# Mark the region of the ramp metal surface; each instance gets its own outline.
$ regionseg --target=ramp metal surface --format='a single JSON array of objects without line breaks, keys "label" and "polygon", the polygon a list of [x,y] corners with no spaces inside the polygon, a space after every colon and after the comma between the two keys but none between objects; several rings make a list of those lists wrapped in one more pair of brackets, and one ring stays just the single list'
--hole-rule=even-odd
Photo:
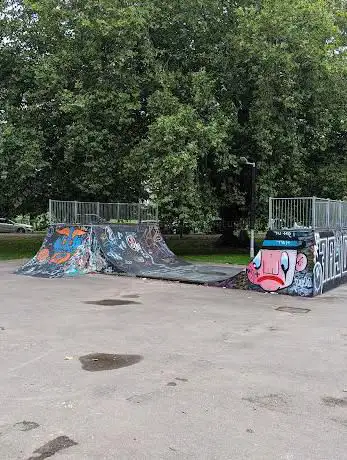
[{"label": "ramp metal surface", "polygon": [[231,267],[191,264],[176,257],[174,253],[169,249],[157,225],[152,224],[130,225],[123,225],[110,224],[106,225],[80,226],[68,225],[51,226],[41,248],[34,258],[17,271],[18,274],[50,278],[65,276],[74,276],[89,273],[101,273],[179,281],[188,283],[205,284],[225,280],[237,274],[241,270]]},{"label": "ramp metal surface", "polygon": [[125,225],[94,226],[94,231],[98,244],[107,264],[103,271],[110,274],[114,273],[119,274],[157,279],[170,280],[201,284],[224,280],[233,276],[241,271],[236,268],[191,264],[176,257],[166,244],[157,225],[141,225],[137,226]]}]

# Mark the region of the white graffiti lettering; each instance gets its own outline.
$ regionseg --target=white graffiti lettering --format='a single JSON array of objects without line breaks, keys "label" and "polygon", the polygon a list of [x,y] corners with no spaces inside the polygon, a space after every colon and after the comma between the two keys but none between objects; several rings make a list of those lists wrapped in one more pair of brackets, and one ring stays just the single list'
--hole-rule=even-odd
[{"label": "white graffiti lettering", "polygon": [[315,262],[320,262],[323,272],[323,284],[327,283],[341,277],[347,273],[347,235],[342,235],[339,233],[334,236],[324,237],[323,238],[319,235],[316,235],[316,246],[314,250],[315,256]]}]

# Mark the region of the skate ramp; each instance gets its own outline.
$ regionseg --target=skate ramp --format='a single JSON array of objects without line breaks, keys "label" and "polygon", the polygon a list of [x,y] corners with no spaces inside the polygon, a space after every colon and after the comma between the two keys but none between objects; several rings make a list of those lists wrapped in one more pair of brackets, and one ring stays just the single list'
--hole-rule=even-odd
[{"label": "skate ramp", "polygon": [[347,230],[328,230],[317,232],[312,230],[276,231],[268,231],[260,251],[244,271],[231,267],[191,264],[176,257],[166,244],[157,225],[121,225],[109,224],[92,226],[58,225],[50,228],[40,250],[35,257],[15,273],[26,275],[49,278],[80,275],[88,273],[101,273],[186,282],[230,289],[239,289],[307,297],[319,295],[347,281]]},{"label": "skate ramp", "polygon": [[82,275],[89,273],[100,273],[178,281],[189,283],[203,284],[217,282],[230,278],[239,273],[239,268],[191,264],[176,257],[166,244],[157,225],[148,224],[136,225],[123,225],[109,224],[88,226],[62,225],[50,227],[41,248],[34,258],[16,272],[18,274],[47,278]]},{"label": "skate ramp", "polygon": [[66,276],[74,276],[83,274],[88,272],[91,253],[91,244],[92,236],[90,227],[83,227],[63,225],[61,226],[53,226],[49,228],[44,241],[36,256],[23,266],[15,273],[35,277],[52,278]]},{"label": "skate ramp", "polygon": [[347,229],[315,231],[311,229],[298,229],[294,230],[268,230],[261,248],[255,258],[250,262],[245,271],[240,273],[235,276],[217,283],[211,283],[212,286],[225,288],[249,290],[266,293],[284,294],[293,296],[310,297],[319,295],[347,282]]},{"label": "skate ramp", "polygon": [[104,272],[110,274],[119,274],[157,279],[169,280],[201,284],[220,281],[236,275],[241,270],[230,267],[212,266],[191,264],[176,257],[166,244],[157,225],[140,225],[136,226],[126,225],[95,226],[93,231],[97,240],[102,255],[105,261]]}]

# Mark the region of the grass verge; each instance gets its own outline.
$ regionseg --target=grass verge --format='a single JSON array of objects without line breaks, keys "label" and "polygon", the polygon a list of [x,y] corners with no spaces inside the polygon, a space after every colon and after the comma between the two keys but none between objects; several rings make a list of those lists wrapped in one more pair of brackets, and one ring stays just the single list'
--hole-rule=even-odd
[{"label": "grass verge", "polygon": [[245,254],[240,254],[231,253],[227,254],[220,254],[198,255],[189,255],[183,256],[184,259],[190,262],[210,263],[242,265],[247,265],[249,261],[249,256]]},{"label": "grass verge", "polygon": [[[166,237],[167,243],[170,248],[177,256],[182,257],[188,261],[206,263],[219,263],[245,265],[249,262],[248,251],[241,249],[228,248],[215,246],[219,235],[187,235],[181,239],[174,235],[170,235]],[[43,234],[24,235],[10,234],[0,234],[0,260],[10,260],[30,258],[36,254],[40,247],[44,238]]]},{"label": "grass verge", "polygon": [[0,235],[0,260],[8,260],[26,258],[31,258],[39,249],[42,243],[43,239],[43,235],[21,235],[19,236],[10,234],[12,235]]}]

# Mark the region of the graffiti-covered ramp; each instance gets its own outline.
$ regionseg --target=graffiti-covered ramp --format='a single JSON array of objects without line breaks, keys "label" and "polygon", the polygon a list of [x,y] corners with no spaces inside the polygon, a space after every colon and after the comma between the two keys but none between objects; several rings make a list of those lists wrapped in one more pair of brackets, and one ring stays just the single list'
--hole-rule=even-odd
[{"label": "graffiti-covered ramp", "polygon": [[47,278],[53,278],[65,276],[74,276],[86,273],[89,269],[91,257],[92,233],[90,227],[68,226],[60,225],[62,226],[53,226],[49,228],[45,239],[37,255],[15,273],[24,275]]},{"label": "graffiti-covered ramp", "polygon": [[241,270],[231,267],[200,265],[191,264],[176,257],[166,244],[157,225],[110,225],[106,226],[96,226],[93,230],[101,253],[105,261],[103,272],[110,274],[121,274],[127,276],[133,276],[200,284],[219,281],[236,275]]}]

